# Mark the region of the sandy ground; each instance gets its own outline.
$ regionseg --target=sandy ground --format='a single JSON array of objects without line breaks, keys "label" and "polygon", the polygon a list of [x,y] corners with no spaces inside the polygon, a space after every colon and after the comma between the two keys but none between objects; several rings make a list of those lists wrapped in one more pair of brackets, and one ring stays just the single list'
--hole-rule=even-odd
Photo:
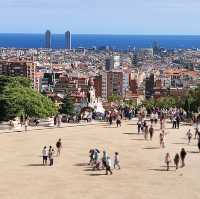
[{"label": "sandy ground", "polygon": [[[200,198],[200,171],[200,156],[196,144],[197,141],[193,139],[189,147],[187,143],[186,134],[188,127],[183,125],[179,130],[174,130],[170,129],[171,125],[166,125],[166,143],[167,145],[165,149],[159,149],[159,125],[157,125],[154,140],[152,141],[144,141],[143,135],[137,135],[136,124],[136,121],[124,122],[121,128],[110,127],[106,124],[99,124],[91,126],[73,127],[36,131],[31,131],[27,133],[0,134],[0,199],[101,199],[167,199],[196,199]],[[121,165],[122,169],[112,171],[115,174],[106,176],[104,171],[93,171],[87,166],[89,149],[94,147],[103,150],[107,150],[112,158],[117,150],[120,154]],[[55,165],[52,167],[41,165],[41,151],[44,145],[55,145],[58,138],[62,138],[63,144],[63,149],[60,157],[55,158]],[[186,167],[176,171],[173,166],[167,173],[164,161],[165,153],[169,151],[173,158],[175,153],[180,151],[183,146],[188,151],[186,161]]]}]

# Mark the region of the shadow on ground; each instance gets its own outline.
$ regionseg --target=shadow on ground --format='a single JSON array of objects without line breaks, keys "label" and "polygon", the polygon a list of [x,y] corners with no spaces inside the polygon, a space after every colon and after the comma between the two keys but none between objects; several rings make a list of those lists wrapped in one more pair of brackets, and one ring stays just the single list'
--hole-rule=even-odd
[{"label": "shadow on ground", "polygon": [[142,149],[150,149],[148,150],[155,149],[160,149],[160,147],[146,147]]},{"label": "shadow on ground", "polygon": [[88,166],[88,163],[78,163],[73,166],[81,166],[79,167],[84,166]]},{"label": "shadow on ground", "polygon": [[147,170],[154,171],[162,171],[169,172],[167,171],[172,171],[174,170],[169,170],[162,168],[164,169],[161,168],[159,169],[149,169]]},{"label": "shadow on ground", "polygon": [[98,173],[95,173],[91,174],[87,174],[90,176],[105,176],[105,174]]},{"label": "shadow on ground", "polygon": [[185,144],[189,145],[186,143],[173,143],[171,144],[178,145],[187,145]]},{"label": "shadow on ground", "polygon": [[189,153],[196,154],[200,154],[200,152],[198,151],[186,151]]},{"label": "shadow on ground", "polygon": [[108,126],[106,127],[102,127],[105,128],[119,128],[116,126]]},{"label": "shadow on ground", "polygon": [[137,133],[124,133],[122,134],[131,135],[140,135]]},{"label": "shadow on ground", "polygon": [[140,141],[144,141],[146,139],[140,138],[136,138],[131,140]]},{"label": "shadow on ground", "polygon": [[35,167],[40,166],[46,166],[42,164],[29,164],[25,166]]}]

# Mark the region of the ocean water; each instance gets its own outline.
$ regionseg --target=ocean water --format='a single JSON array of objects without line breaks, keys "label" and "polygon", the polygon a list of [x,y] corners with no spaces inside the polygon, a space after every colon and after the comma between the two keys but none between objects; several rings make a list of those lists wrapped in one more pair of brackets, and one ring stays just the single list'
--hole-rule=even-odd
[{"label": "ocean water", "polygon": [[[155,42],[159,43],[161,47],[166,48],[200,48],[200,36],[177,36],[169,35],[171,36],[159,35],[107,35],[77,34],[73,34],[72,37],[72,47],[75,48],[81,47],[88,48],[96,47],[109,46],[116,49],[126,50],[130,47],[143,48],[147,48],[152,47],[153,43]],[[44,48],[44,34],[0,34],[0,47],[5,47],[26,48]],[[52,34],[52,48],[64,48],[64,34]]]}]

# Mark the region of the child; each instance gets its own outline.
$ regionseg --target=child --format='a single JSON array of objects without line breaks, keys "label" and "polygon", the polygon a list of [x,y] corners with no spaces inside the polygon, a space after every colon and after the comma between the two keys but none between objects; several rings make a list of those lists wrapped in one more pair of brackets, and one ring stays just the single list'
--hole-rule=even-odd
[{"label": "child", "polygon": [[119,153],[117,152],[115,152],[114,163],[114,169],[115,169],[117,165],[118,169],[120,169],[120,164],[119,157]]}]

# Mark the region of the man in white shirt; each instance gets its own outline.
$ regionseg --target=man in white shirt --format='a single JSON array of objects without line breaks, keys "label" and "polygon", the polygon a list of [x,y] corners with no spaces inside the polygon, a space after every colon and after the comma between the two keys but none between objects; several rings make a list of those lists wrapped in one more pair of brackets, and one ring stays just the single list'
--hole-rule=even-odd
[{"label": "man in white shirt", "polygon": [[106,174],[107,176],[109,171],[110,173],[111,176],[112,174],[111,168],[112,166],[112,162],[110,157],[107,157],[106,166]]}]

